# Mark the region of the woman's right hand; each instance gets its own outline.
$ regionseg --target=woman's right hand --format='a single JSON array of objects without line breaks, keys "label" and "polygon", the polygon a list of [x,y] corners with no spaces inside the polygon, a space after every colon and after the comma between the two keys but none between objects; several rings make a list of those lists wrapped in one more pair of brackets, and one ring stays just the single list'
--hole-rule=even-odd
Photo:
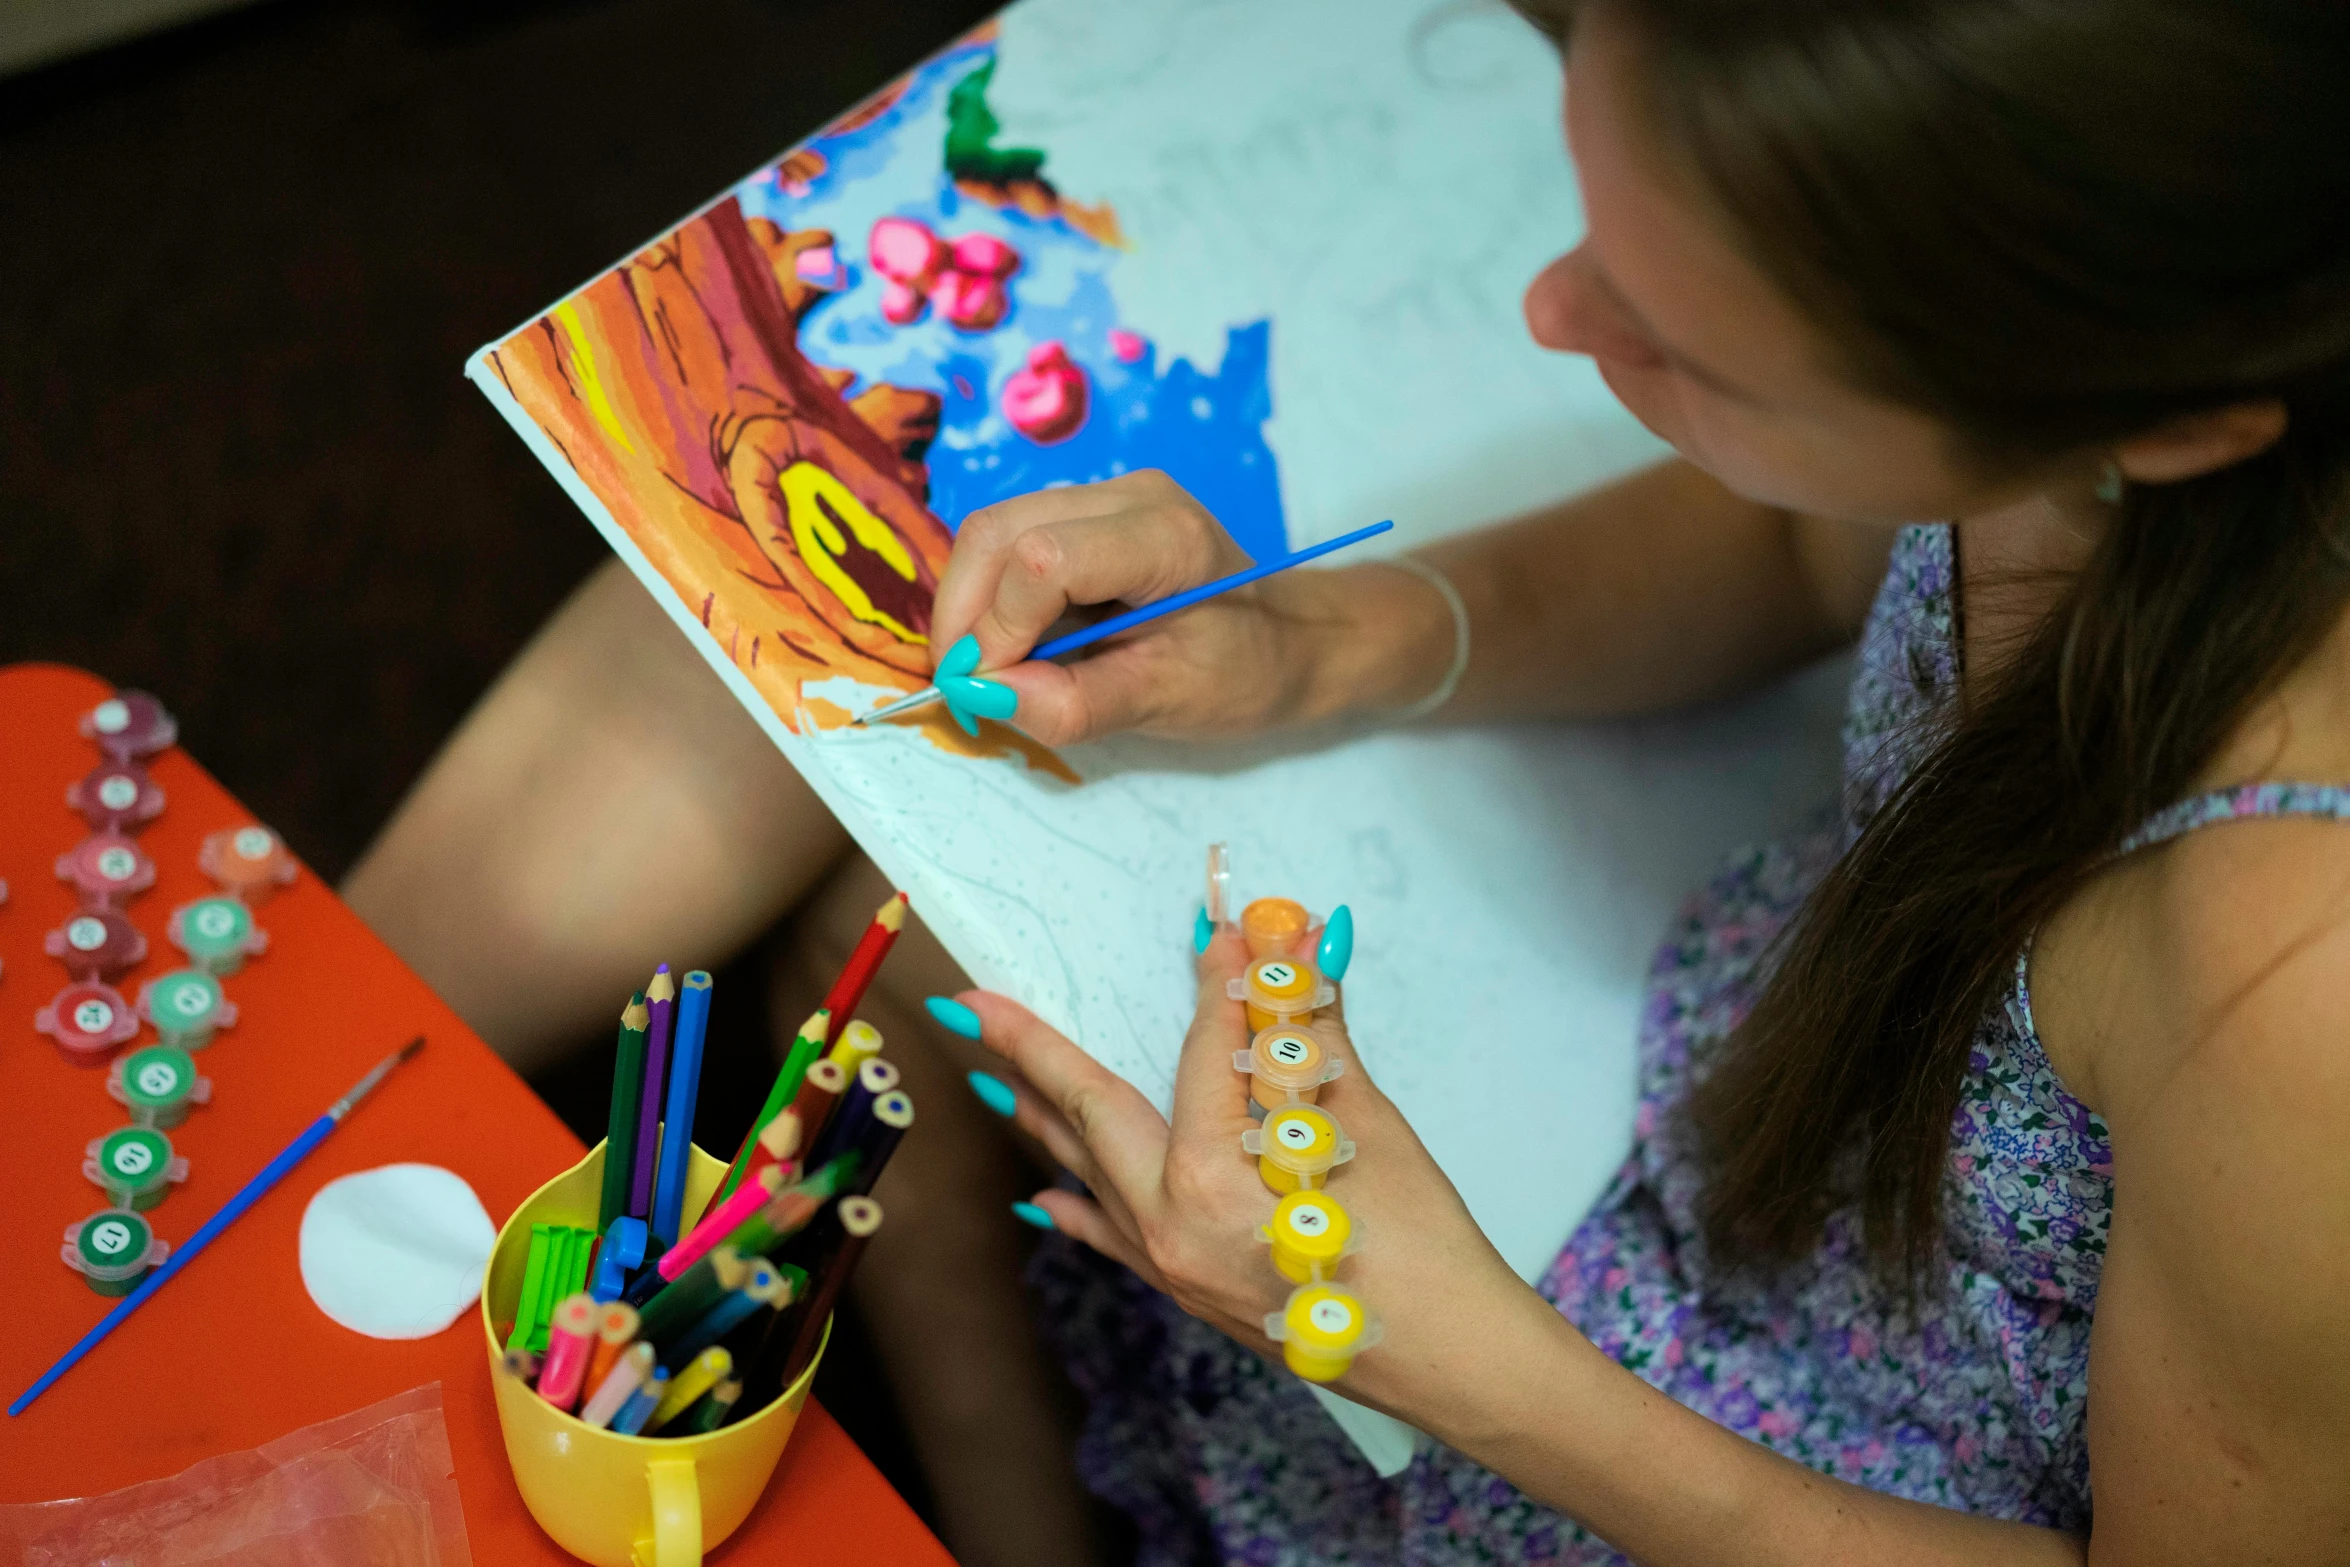
[{"label": "woman's right hand", "polygon": [[1334,715],[1362,702],[1352,677],[1375,658],[1377,619],[1360,612],[1366,590],[1352,579],[1367,569],[1382,592],[1434,594],[1407,574],[1384,568],[1286,572],[1137,628],[1065,664],[1025,661],[1029,651],[1073,608],[1143,605],[1247,567],[1251,561],[1214,517],[1166,474],[1145,470],[1094,484],[1044,490],[984,507],[964,520],[934,603],[931,643],[940,656],[968,633],[980,642],[979,672],[1017,692],[1016,725],[1047,745],[1065,745],[1128,730],[1172,738],[1225,739]]}]

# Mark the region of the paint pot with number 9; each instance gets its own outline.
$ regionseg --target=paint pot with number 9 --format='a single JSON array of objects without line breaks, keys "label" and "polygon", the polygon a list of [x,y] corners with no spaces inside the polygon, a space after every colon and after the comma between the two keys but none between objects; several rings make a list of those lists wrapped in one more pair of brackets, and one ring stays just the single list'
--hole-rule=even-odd
[{"label": "paint pot with number 9", "polygon": [[249,826],[213,832],[203,840],[198,854],[200,868],[226,892],[241,898],[248,906],[257,907],[294,878],[298,865],[277,835],[263,827]]},{"label": "paint pot with number 9", "polygon": [[1310,1283],[1292,1292],[1283,1310],[1264,1318],[1267,1336],[1283,1344],[1285,1365],[1300,1378],[1321,1384],[1344,1376],[1355,1356],[1377,1344],[1381,1337],[1380,1325],[1354,1293],[1330,1283]]},{"label": "paint pot with number 9", "polygon": [[178,1046],[157,1044],[116,1059],[110,1066],[106,1086],[109,1095],[126,1106],[135,1125],[167,1130],[183,1122],[193,1105],[209,1103],[213,1083],[197,1073],[192,1057]]},{"label": "paint pot with number 9", "polygon": [[81,814],[94,832],[130,833],[159,815],[165,807],[165,794],[148,776],[144,768],[134,762],[108,760],[67,788],[66,801],[70,808]]},{"label": "paint pot with number 9", "polygon": [[1311,1031],[1284,1026],[1264,1030],[1255,1036],[1249,1049],[1233,1055],[1234,1069],[1251,1075],[1251,1097],[1255,1104],[1269,1111],[1293,1103],[1315,1103],[1320,1087],[1343,1073],[1343,1065]]},{"label": "paint pot with number 9", "polygon": [[67,1059],[81,1065],[95,1066],[105,1061],[115,1048],[135,1036],[139,1027],[138,1014],[116,989],[101,982],[85,980],[64,987],[34,1018],[35,1029],[51,1036]]},{"label": "paint pot with number 9", "polygon": [[1288,956],[1297,951],[1311,924],[1310,913],[1300,904],[1287,898],[1261,898],[1243,908],[1239,922],[1242,935],[1252,959],[1260,960]]},{"label": "paint pot with number 9", "polygon": [[65,1228],[61,1256],[66,1265],[82,1275],[91,1291],[104,1296],[128,1296],[153,1268],[167,1260],[170,1244],[154,1236],[149,1223],[136,1212],[110,1207]]},{"label": "paint pot with number 9", "polygon": [[1231,999],[1244,1001],[1251,1034],[1281,1025],[1309,1023],[1317,1009],[1336,1000],[1335,988],[1325,983],[1312,963],[1305,959],[1284,957],[1253,961],[1243,977],[1230,981],[1226,992]]},{"label": "paint pot with number 9", "polygon": [[239,972],[247,958],[267,951],[268,935],[258,927],[249,908],[236,897],[220,893],[182,906],[172,912],[167,925],[167,939],[186,953],[192,965],[219,978]]},{"label": "paint pot with number 9", "polygon": [[118,908],[153,885],[157,875],[154,864],[132,839],[117,833],[106,832],[94,834],[55,861],[56,876],[74,886],[83,906],[92,909]]},{"label": "paint pot with number 9", "polygon": [[209,1043],[217,1030],[234,1025],[239,1012],[234,1003],[227,1000],[216,978],[200,969],[184,968],[166,974],[142,986],[138,1000],[138,1012],[154,1025],[161,1041],[193,1052]]},{"label": "paint pot with number 9", "polygon": [[114,1206],[141,1212],[154,1208],[168,1195],[170,1186],[188,1179],[189,1161],[175,1154],[168,1136],[149,1127],[125,1127],[88,1144],[83,1169],[85,1176],[105,1189]]},{"label": "paint pot with number 9", "polygon": [[177,741],[177,723],[154,696],[134,690],[121,690],[81,717],[79,731],[94,742],[107,757],[122,761],[138,761],[167,749]]},{"label": "paint pot with number 9", "polygon": [[1242,1149],[1258,1158],[1259,1172],[1268,1188],[1280,1194],[1321,1188],[1330,1169],[1353,1158],[1356,1149],[1329,1112],[1311,1105],[1291,1105],[1269,1113],[1263,1124],[1242,1133]]},{"label": "paint pot with number 9", "polygon": [[1330,1279],[1341,1259],[1358,1249],[1355,1231],[1347,1211],[1327,1191],[1301,1190],[1283,1197],[1277,1204],[1272,1219],[1257,1232],[1270,1246],[1274,1268],[1293,1283],[1307,1283]]},{"label": "paint pot with number 9", "polygon": [[110,982],[146,958],[150,946],[145,936],[120,910],[84,910],[44,936],[44,949],[60,962],[75,979]]}]

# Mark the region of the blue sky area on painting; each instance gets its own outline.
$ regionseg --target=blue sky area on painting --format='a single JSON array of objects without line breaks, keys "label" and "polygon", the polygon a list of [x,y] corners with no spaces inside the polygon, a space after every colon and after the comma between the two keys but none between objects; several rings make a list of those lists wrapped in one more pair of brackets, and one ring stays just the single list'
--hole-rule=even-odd
[{"label": "blue sky area on painting", "polygon": [[[829,166],[796,198],[763,171],[736,190],[745,212],[790,229],[831,229],[850,286],[813,307],[801,323],[800,346],[816,364],[855,371],[860,386],[881,381],[941,396],[941,432],[928,453],[932,509],[952,528],[973,510],[1006,497],[1058,484],[1093,482],[1145,467],[1164,469],[1213,512],[1254,559],[1288,549],[1275,460],[1263,433],[1270,412],[1270,320],[1234,325],[1216,366],[1162,358],[1154,343],[1136,364],[1119,363],[1107,336],[1117,326],[1150,341],[1150,322],[1120,319],[1112,282],[1121,254],[1055,218],[1044,220],[974,201],[956,189],[943,165],[947,91],[992,57],[992,44],[960,46],[917,70],[900,99],[867,125],[812,141]],[[909,327],[892,326],[879,313],[883,280],[865,264],[866,237],[875,221],[890,215],[920,219],[947,240],[984,230],[1012,245],[1024,259],[1009,285],[1011,308],[999,326],[982,334],[958,331],[932,311]],[[1058,339],[1092,382],[1090,409],[1084,428],[1062,443],[1042,447],[1016,431],[1000,411],[999,393],[1037,343]]]}]

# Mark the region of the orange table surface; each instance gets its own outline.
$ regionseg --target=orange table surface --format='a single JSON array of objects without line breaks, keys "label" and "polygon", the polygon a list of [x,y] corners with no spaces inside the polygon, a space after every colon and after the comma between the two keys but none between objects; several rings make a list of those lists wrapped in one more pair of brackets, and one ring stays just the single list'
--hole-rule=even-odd
[{"label": "orange table surface", "polygon": [[[495,1221],[584,1152],[566,1126],[309,870],[257,912],[271,948],[224,984],[241,1017],[196,1057],[214,1097],[169,1134],[191,1165],[190,1179],[148,1215],[162,1238],[180,1243],[386,1052],[421,1032],[429,1042],[276,1188],[19,1417],[0,1420],[0,1503],[92,1495],[175,1473],[207,1456],[248,1448],[426,1382],[439,1381],[474,1560],[482,1564],[569,1562],[525,1512],[504,1458],[476,1312],[424,1341],[378,1342],[332,1324],[310,1301],[298,1276],[297,1229],[307,1200],[336,1176],[409,1160],[447,1166],[470,1182]],[[0,1345],[0,1404],[15,1397],[111,1307],[59,1260],[62,1229],[106,1204],[80,1170],[86,1144],[127,1121],[98,1070],[71,1065],[31,1020],[67,978],[41,942],[76,906],[52,862],[88,832],[63,793],[101,758],[75,722],[112,688],[78,669],[22,664],[0,670],[0,874],[10,888],[0,912],[0,1183],[9,1310]],[[947,1554],[821,1407],[811,1401],[761,1507],[713,1559],[947,1563]],[[253,818],[181,749],[150,762],[168,806],[139,836],[159,879],[126,910],[151,943],[147,960],[116,983],[126,996],[183,960],[164,935],[170,909],[213,890],[196,866],[202,837]]]}]

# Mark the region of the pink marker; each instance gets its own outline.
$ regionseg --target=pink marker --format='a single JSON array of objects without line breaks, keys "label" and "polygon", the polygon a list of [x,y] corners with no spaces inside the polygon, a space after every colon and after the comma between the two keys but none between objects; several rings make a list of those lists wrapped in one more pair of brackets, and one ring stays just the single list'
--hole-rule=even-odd
[{"label": "pink marker", "polygon": [[783,1171],[772,1165],[746,1178],[736,1191],[715,1207],[683,1238],[658,1260],[656,1267],[661,1279],[673,1281],[730,1235],[775,1196],[782,1186]]},{"label": "pink marker", "polygon": [[579,1398],[593,1348],[598,1311],[592,1296],[584,1291],[568,1297],[556,1309],[549,1324],[549,1346],[537,1386],[539,1393],[558,1409],[569,1411]]}]

